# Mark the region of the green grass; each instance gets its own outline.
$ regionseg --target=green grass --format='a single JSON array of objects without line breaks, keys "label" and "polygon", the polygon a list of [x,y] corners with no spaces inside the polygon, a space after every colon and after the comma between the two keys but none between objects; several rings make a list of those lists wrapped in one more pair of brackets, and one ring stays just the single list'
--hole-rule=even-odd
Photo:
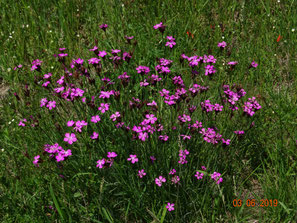
[{"label": "green grass", "polygon": [[[141,0],[111,1],[19,1],[13,4],[9,1],[3,0],[0,4],[0,100],[0,222],[254,222],[297,222],[296,154],[297,72],[297,1],[145,1]],[[113,49],[134,52],[131,62],[116,69],[108,62],[103,62],[103,71],[99,76],[90,68],[91,78],[95,79],[95,84],[90,84],[85,77],[75,80],[79,87],[88,89],[87,98],[98,94],[102,85],[100,79],[106,76],[117,83],[109,89],[121,90],[120,100],[108,99],[112,109],[105,114],[100,115],[97,108],[102,100],[97,98],[96,108],[86,106],[80,102],[72,104],[56,97],[57,107],[51,111],[39,106],[41,97],[53,98],[50,91],[34,83],[34,76],[52,72],[54,82],[64,74],[60,64],[53,56],[60,47],[66,47],[69,54],[66,64],[79,57],[86,60],[94,56],[89,50],[97,44],[98,49],[109,51]],[[192,140],[184,141],[178,139],[179,134],[190,134],[186,126],[178,126],[177,116],[186,113],[186,105],[170,107],[164,103],[158,92],[163,88],[174,90],[170,77],[181,75],[187,88],[192,84],[191,69],[186,63],[180,64],[179,59],[182,52],[189,56],[213,54],[217,60],[215,66],[217,71],[211,79],[201,74],[194,79],[197,84],[210,87],[207,92],[199,94],[190,104],[198,105],[191,119],[202,121],[204,127],[215,125],[223,136],[231,139],[231,147],[214,146],[204,141],[200,134],[192,135]],[[132,141],[132,135],[114,127],[108,116],[119,110],[125,122],[133,127],[142,121],[146,106],[138,110],[129,108],[129,101],[133,97],[150,102],[154,99],[158,105],[158,112],[153,112],[163,125],[169,140],[166,144],[159,141],[157,135],[153,135],[146,142]],[[222,84],[240,84],[247,93],[243,101],[255,95],[262,108],[253,117],[247,118],[238,113],[231,120],[228,105],[219,115],[201,113],[200,102],[209,99],[214,103],[221,103]],[[138,83],[144,79],[135,69],[139,65],[149,66],[152,72],[157,64],[156,57],[173,60],[170,75],[155,87],[141,88]],[[48,155],[42,155],[44,145],[58,142],[63,148],[72,149],[72,155],[60,165],[48,159]],[[78,141],[71,146],[63,142],[65,133],[71,130],[65,125],[70,119],[77,120],[87,119],[89,125],[77,135]],[[203,164],[207,169],[207,173],[221,172],[224,180],[218,187],[206,176],[200,182],[193,177]],[[96,160],[106,157],[107,151],[115,151],[118,155],[112,168],[96,169]],[[278,199],[278,207],[247,207],[245,199]],[[39,125],[34,128],[17,126],[22,118],[29,119],[30,115],[38,119]],[[179,186],[169,185],[169,172],[174,167],[182,181]],[[186,165],[177,164],[179,148],[190,150]],[[116,77],[124,72],[131,76],[131,82],[125,89]],[[32,61],[38,58],[43,61],[41,74],[36,71],[30,71]],[[167,36],[176,37],[176,46],[171,50],[165,46]],[[160,189],[153,180],[160,175],[165,176],[167,181]],[[167,26],[164,35],[152,27],[161,21]],[[89,117],[98,113],[102,119],[98,125],[90,124]],[[130,154],[137,154],[140,162],[133,165],[126,160]],[[32,164],[34,156],[40,154],[43,160],[38,169]],[[231,72],[224,64],[230,61],[238,61],[236,68]],[[240,140],[233,134],[234,130],[245,130],[245,136]],[[227,42],[227,48],[222,53],[216,45],[223,40]],[[126,43],[124,35],[133,36],[137,43],[130,45]],[[169,213],[165,208],[166,202],[175,203],[175,210]],[[244,204],[241,208],[233,206],[233,199],[242,199]],[[93,131],[99,132],[99,140],[95,142],[89,138]],[[142,179],[136,176],[139,169],[145,169],[147,175]],[[103,22],[109,25],[106,33],[97,27]],[[252,60],[260,65],[255,69],[247,69]],[[25,68],[16,71],[12,68],[21,63]],[[152,166],[150,155],[155,155],[157,159]],[[30,94],[26,96],[25,85],[28,85]],[[194,38],[187,36],[187,30],[194,34]],[[177,131],[170,130],[173,125],[177,126]],[[20,101],[14,95],[15,91],[19,95]],[[248,128],[254,120],[255,127]],[[277,42],[279,34],[283,38]],[[55,210],[49,209],[50,204]]]}]

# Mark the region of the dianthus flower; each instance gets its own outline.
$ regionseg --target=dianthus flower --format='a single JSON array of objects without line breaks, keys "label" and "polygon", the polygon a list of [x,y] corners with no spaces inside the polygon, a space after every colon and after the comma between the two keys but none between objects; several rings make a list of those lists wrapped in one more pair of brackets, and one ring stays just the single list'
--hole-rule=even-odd
[{"label": "dianthus flower", "polygon": [[145,174],[144,169],[138,171],[138,176],[141,178],[143,178],[144,175],[145,177],[146,173]]},{"label": "dianthus flower", "polygon": [[174,210],[174,203],[167,203],[166,209],[167,208],[169,212]]},{"label": "dianthus flower", "polygon": [[136,163],[137,161],[138,163],[138,159],[136,155],[130,155],[130,157],[126,160],[131,161],[132,164]]},{"label": "dianthus flower", "polygon": [[74,144],[72,143],[77,141],[77,139],[74,133],[66,133],[65,136],[64,141],[69,143],[70,144]]},{"label": "dianthus flower", "polygon": [[166,182],[166,180],[163,176],[159,176],[159,178],[155,178],[155,183],[160,187],[161,187],[163,182]]}]

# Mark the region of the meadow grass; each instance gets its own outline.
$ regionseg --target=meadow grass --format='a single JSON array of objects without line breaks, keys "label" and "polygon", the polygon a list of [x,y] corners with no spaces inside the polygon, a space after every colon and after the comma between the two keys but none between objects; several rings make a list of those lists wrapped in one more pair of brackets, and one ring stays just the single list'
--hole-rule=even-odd
[{"label": "meadow grass", "polygon": [[[0,4],[0,67],[1,71],[0,113],[0,222],[256,222],[297,222],[296,154],[297,124],[296,116],[297,110],[296,74],[297,66],[297,5],[295,1],[132,1],[103,1],[18,1],[13,4],[9,1],[3,0]],[[72,83],[85,90],[86,104],[79,97],[70,102],[53,94],[56,83],[65,73],[62,65],[54,55],[63,47],[67,48],[66,67],[73,75],[65,79],[65,83]],[[126,126],[137,126],[150,114],[154,114],[158,122],[152,126],[163,125],[164,131],[152,133],[145,141],[141,141],[136,133],[123,127],[117,128],[113,125],[120,122],[119,117],[114,123],[109,117],[118,111]],[[226,139],[230,139],[230,145],[212,144],[205,141],[199,131],[189,131],[187,122],[183,125],[179,119],[184,113],[191,116],[191,125],[196,120],[203,123],[203,128],[213,128]],[[190,67],[187,60],[180,62],[181,53],[190,56],[214,55],[217,60],[214,66],[217,72],[210,76],[204,76],[204,65],[198,69]],[[168,106],[158,92],[165,88],[172,94],[178,88],[172,81],[173,76],[181,76],[189,95],[175,106]],[[230,112],[229,105],[223,101],[224,92],[222,85],[234,86],[247,92],[238,103],[239,111]],[[72,155],[61,162],[49,158],[43,147],[57,143],[66,149],[71,149]],[[95,45],[108,53],[108,58],[102,61],[101,73],[87,62],[94,54],[91,50]],[[152,74],[157,74],[163,79],[159,82],[145,87],[139,85],[146,77],[135,70],[140,65],[149,67]],[[123,52],[133,52],[130,62],[124,61],[118,66],[109,61],[111,49],[119,49]],[[243,115],[242,107],[253,95],[262,107],[253,116]],[[154,70],[160,57],[173,61],[169,74],[163,75]],[[202,111],[200,104],[206,100],[223,105],[223,111],[218,113]],[[278,200],[277,206],[249,207],[245,204],[247,199],[255,199],[259,205],[261,199]],[[111,167],[97,168],[97,161],[105,158],[108,152],[117,152]],[[69,65],[72,59],[83,58],[90,77],[78,74],[84,70],[78,65],[70,70]],[[84,120],[89,123],[80,133],[67,126],[69,120]],[[188,90],[194,84],[210,87],[206,92],[200,92],[194,99]],[[100,98],[100,91],[119,90],[120,96],[107,99]],[[42,98],[56,101],[56,107],[51,110],[39,106]],[[74,132],[78,140],[71,145],[64,141],[65,133]],[[43,74],[52,73],[51,84],[46,88],[41,86]],[[172,184],[169,172],[174,168],[180,179],[179,184]],[[189,150],[185,164],[179,164],[179,150]],[[125,72],[130,76],[130,82],[125,86],[117,77]],[[31,70],[32,62],[37,59],[42,60],[41,71]],[[166,46],[167,36],[174,36],[176,44],[172,49]],[[224,180],[218,184],[209,176],[218,171]],[[101,103],[110,103],[110,110],[103,114],[98,109]],[[163,34],[152,27],[161,22],[167,27]],[[166,182],[160,187],[154,182],[158,176],[166,177]],[[126,159],[135,153],[140,161],[133,164]],[[233,199],[242,199],[242,207],[233,207]],[[91,116],[99,115],[101,119],[97,124],[90,122]],[[191,115],[188,110],[188,105],[194,105],[198,108]],[[95,130],[100,135],[97,140],[89,139]],[[226,41],[227,45],[222,51],[216,44]],[[174,204],[174,211],[168,211],[166,207],[168,202]],[[232,71],[228,63],[231,61],[239,61]],[[245,130],[242,138],[233,133],[237,130]],[[102,79],[108,77],[115,85],[107,85]],[[137,174],[142,168],[147,173],[142,179]],[[153,100],[158,104],[155,108],[145,105]],[[197,171],[204,173],[203,180],[195,177]],[[159,139],[159,135],[166,135],[170,138],[164,142]],[[100,24],[109,24],[105,32],[99,28]],[[124,36],[135,36],[129,45]],[[42,160],[33,165],[34,158],[38,154]],[[259,65],[255,68],[248,68],[253,60]],[[191,140],[183,140],[181,135],[191,135]],[[27,119],[26,126],[19,126],[19,121]],[[141,101],[130,105],[133,97]],[[200,71],[198,75],[193,75],[192,70]],[[13,70],[20,63],[24,67]],[[153,162],[151,156],[157,158]],[[92,95],[95,99],[92,105]]]}]

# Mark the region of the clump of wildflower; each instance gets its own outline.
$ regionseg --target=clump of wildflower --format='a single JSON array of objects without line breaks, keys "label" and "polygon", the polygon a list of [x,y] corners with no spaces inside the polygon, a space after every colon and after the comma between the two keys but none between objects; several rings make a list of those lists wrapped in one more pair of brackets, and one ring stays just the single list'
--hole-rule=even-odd
[{"label": "clump of wildflower", "polygon": [[38,59],[37,59],[33,61],[32,64],[31,71],[37,70],[38,71],[42,70],[41,69],[41,64],[44,62]]},{"label": "clump of wildflower", "polygon": [[175,168],[174,170],[173,168],[169,173],[169,175],[174,175],[176,172]]},{"label": "clump of wildflower", "polygon": [[216,71],[213,65],[208,65],[206,66],[205,67],[205,75],[208,76],[213,75]]},{"label": "clump of wildflower", "polygon": [[142,74],[148,74],[150,72],[150,68],[145,66],[139,66],[136,68],[137,72],[137,73]]},{"label": "clump of wildflower", "polygon": [[234,111],[234,110],[238,110],[238,107],[236,105],[237,101],[242,98],[242,97],[246,95],[246,93],[244,89],[239,86],[234,85],[232,86],[236,87],[236,92],[231,90],[229,86],[230,85],[224,85],[223,87],[225,95],[224,94],[225,99],[227,96],[227,102],[224,98],[225,103],[230,103],[231,105],[230,109]]},{"label": "clump of wildflower", "polygon": [[211,174],[211,180],[212,178],[215,182],[216,180],[216,184],[220,184],[223,180],[223,178],[219,177],[222,175],[220,173],[214,172],[215,173]]},{"label": "clump of wildflower", "polygon": [[65,150],[57,143],[53,144],[55,145],[45,145],[44,148],[45,152],[49,153],[51,158],[55,157],[57,162],[60,162],[64,160],[68,157],[72,155],[72,151],[70,149],[66,150]]},{"label": "clump of wildflower", "polygon": [[179,159],[178,163],[183,164],[187,163],[188,161],[187,162],[186,158],[189,153],[189,151],[187,150],[180,150],[179,153]]},{"label": "clump of wildflower", "polygon": [[257,102],[255,97],[251,97],[253,98],[248,98],[248,101],[244,103],[243,109],[244,113],[245,113],[250,116],[252,116],[256,113],[254,112],[262,108],[260,104]]},{"label": "clump of wildflower", "polygon": [[79,119],[77,122],[76,120],[75,127],[73,129],[77,132],[81,132],[83,127],[88,125],[88,123],[83,120],[80,121]]},{"label": "clump of wildflower", "polygon": [[159,178],[155,178],[155,182],[160,188],[162,185],[162,183],[166,182],[166,180],[163,176],[159,176]]},{"label": "clump of wildflower", "polygon": [[209,129],[202,128],[200,132],[198,133],[201,133],[203,135],[203,139],[207,142],[209,143],[216,144],[221,140],[222,137],[223,136],[218,133],[217,134],[213,128],[207,128]]},{"label": "clump of wildflower", "polygon": [[174,45],[176,45],[176,42],[173,41],[176,39],[171,36],[167,36],[167,39],[170,41],[166,42],[165,46],[170,46],[168,47],[173,48]]}]

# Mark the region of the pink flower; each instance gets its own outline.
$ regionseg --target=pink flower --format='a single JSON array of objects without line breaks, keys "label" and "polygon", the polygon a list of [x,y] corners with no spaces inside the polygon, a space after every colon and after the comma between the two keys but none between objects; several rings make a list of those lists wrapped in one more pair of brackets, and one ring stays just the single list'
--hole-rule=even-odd
[{"label": "pink flower", "polygon": [[122,51],[118,49],[112,49],[111,52],[112,54],[116,54]]},{"label": "pink flower", "polygon": [[175,168],[174,170],[173,168],[169,173],[169,175],[174,175],[176,172]]},{"label": "pink flower", "polygon": [[76,123],[72,120],[71,120],[67,122],[67,126],[70,127],[71,127]]},{"label": "pink flower", "polygon": [[251,64],[252,67],[256,68],[258,65],[254,60]]},{"label": "pink flower", "polygon": [[107,103],[101,103],[99,108],[97,109],[101,111],[101,113],[104,113],[109,110],[109,104]]},{"label": "pink flower", "polygon": [[97,139],[99,135],[98,133],[94,132],[93,131],[93,135],[89,137],[92,139]]},{"label": "pink flower", "polygon": [[24,126],[22,127],[26,126],[25,123],[22,122],[28,122],[26,121],[28,120],[24,119],[20,121],[18,125],[20,126]]},{"label": "pink flower", "polygon": [[150,124],[148,123],[153,124],[157,121],[157,118],[153,115],[155,114],[148,114],[144,117],[146,117],[147,124]]},{"label": "pink flower", "polygon": [[131,157],[126,160],[131,161],[132,164],[136,163],[137,161],[138,163],[138,159],[136,155],[131,155],[129,156]]},{"label": "pink flower", "polygon": [[239,63],[236,61],[231,61],[227,63],[229,64],[228,65],[234,66]]},{"label": "pink flower", "polygon": [[47,81],[42,84],[43,87],[47,87],[50,83],[50,81]]},{"label": "pink flower", "polygon": [[215,171],[212,175],[211,173],[211,177],[215,182],[216,180],[216,184],[220,184],[223,180],[224,179],[220,178],[221,174],[216,172]]},{"label": "pink flower", "polygon": [[167,208],[169,212],[174,210],[174,203],[167,203],[166,209]]},{"label": "pink flower", "polygon": [[180,180],[179,176],[173,176],[171,180],[172,183],[177,184],[178,184]]},{"label": "pink flower", "polygon": [[62,153],[58,153],[56,157],[55,157],[57,162],[63,161],[65,159]]},{"label": "pink flower", "polygon": [[142,141],[145,141],[148,137],[148,133],[146,132],[139,132],[138,138]]},{"label": "pink flower", "polygon": [[164,177],[160,176],[158,177],[160,178],[155,178],[155,183],[160,187],[161,187],[163,182],[166,182],[166,179]]},{"label": "pink flower", "polygon": [[113,158],[117,157],[117,154],[114,152],[108,152],[107,157],[109,158]]},{"label": "pink flower", "polygon": [[219,42],[217,46],[221,48],[225,48],[227,44],[226,43],[224,40],[223,42]]},{"label": "pink flower", "polygon": [[167,39],[170,41],[174,41],[176,39],[171,36],[167,36]]},{"label": "pink flower", "polygon": [[107,24],[103,24],[98,27],[103,30],[105,32],[108,27],[108,25]]},{"label": "pink flower", "polygon": [[101,91],[99,97],[100,98],[104,98],[102,99],[106,98],[110,98],[111,95],[114,95],[114,91],[112,90],[113,91],[108,91],[104,92],[106,91]]},{"label": "pink flower", "polygon": [[77,139],[74,133],[66,133],[65,136],[64,141],[69,143],[70,144],[74,144],[72,143],[77,141]]},{"label": "pink flower", "polygon": [[175,45],[177,44],[173,41],[169,42],[166,42],[165,46],[170,46],[168,47],[173,48],[174,44]]},{"label": "pink flower", "polygon": [[47,98],[42,98],[40,102],[40,107],[42,107],[46,105],[48,101]]},{"label": "pink flower", "polygon": [[105,163],[105,159],[103,158],[102,160],[98,160],[97,163],[96,167],[99,167],[100,169],[103,168],[103,167]]},{"label": "pink flower", "polygon": [[204,174],[197,171],[195,176],[198,180],[203,178]]},{"label": "pink flower", "polygon": [[116,121],[118,117],[119,118],[121,116],[119,112],[115,112],[117,113],[111,115],[110,118],[111,119],[113,120],[111,121]]},{"label": "pink flower", "polygon": [[106,51],[99,51],[99,52],[98,56],[103,58],[104,57],[107,55]]},{"label": "pink flower", "polygon": [[166,142],[164,141],[168,141],[169,137],[166,135],[160,135],[159,138],[160,140]]},{"label": "pink flower", "polygon": [[147,103],[148,106],[157,106],[157,104],[154,100],[150,103]]},{"label": "pink flower", "polygon": [[155,25],[154,28],[155,29],[156,29],[160,28],[163,24],[161,21],[160,23]]},{"label": "pink flower", "polygon": [[50,109],[48,110],[51,110],[56,107],[56,101],[49,101],[46,106],[48,108]]},{"label": "pink flower", "polygon": [[89,64],[98,64],[101,60],[98,58],[92,58],[88,60]]},{"label": "pink flower", "polygon": [[36,167],[40,166],[38,164],[40,156],[41,155],[38,155],[34,157],[34,159],[33,163]]},{"label": "pink flower", "polygon": [[144,169],[138,171],[138,176],[141,178],[143,178],[144,175],[145,177],[146,173],[145,174]]},{"label": "pink flower", "polygon": [[204,166],[201,166],[202,171],[203,170],[204,170],[208,169]]},{"label": "pink flower", "polygon": [[100,121],[101,120],[99,116],[100,115],[95,115],[97,116],[92,116],[91,118],[91,122],[96,123]]}]

